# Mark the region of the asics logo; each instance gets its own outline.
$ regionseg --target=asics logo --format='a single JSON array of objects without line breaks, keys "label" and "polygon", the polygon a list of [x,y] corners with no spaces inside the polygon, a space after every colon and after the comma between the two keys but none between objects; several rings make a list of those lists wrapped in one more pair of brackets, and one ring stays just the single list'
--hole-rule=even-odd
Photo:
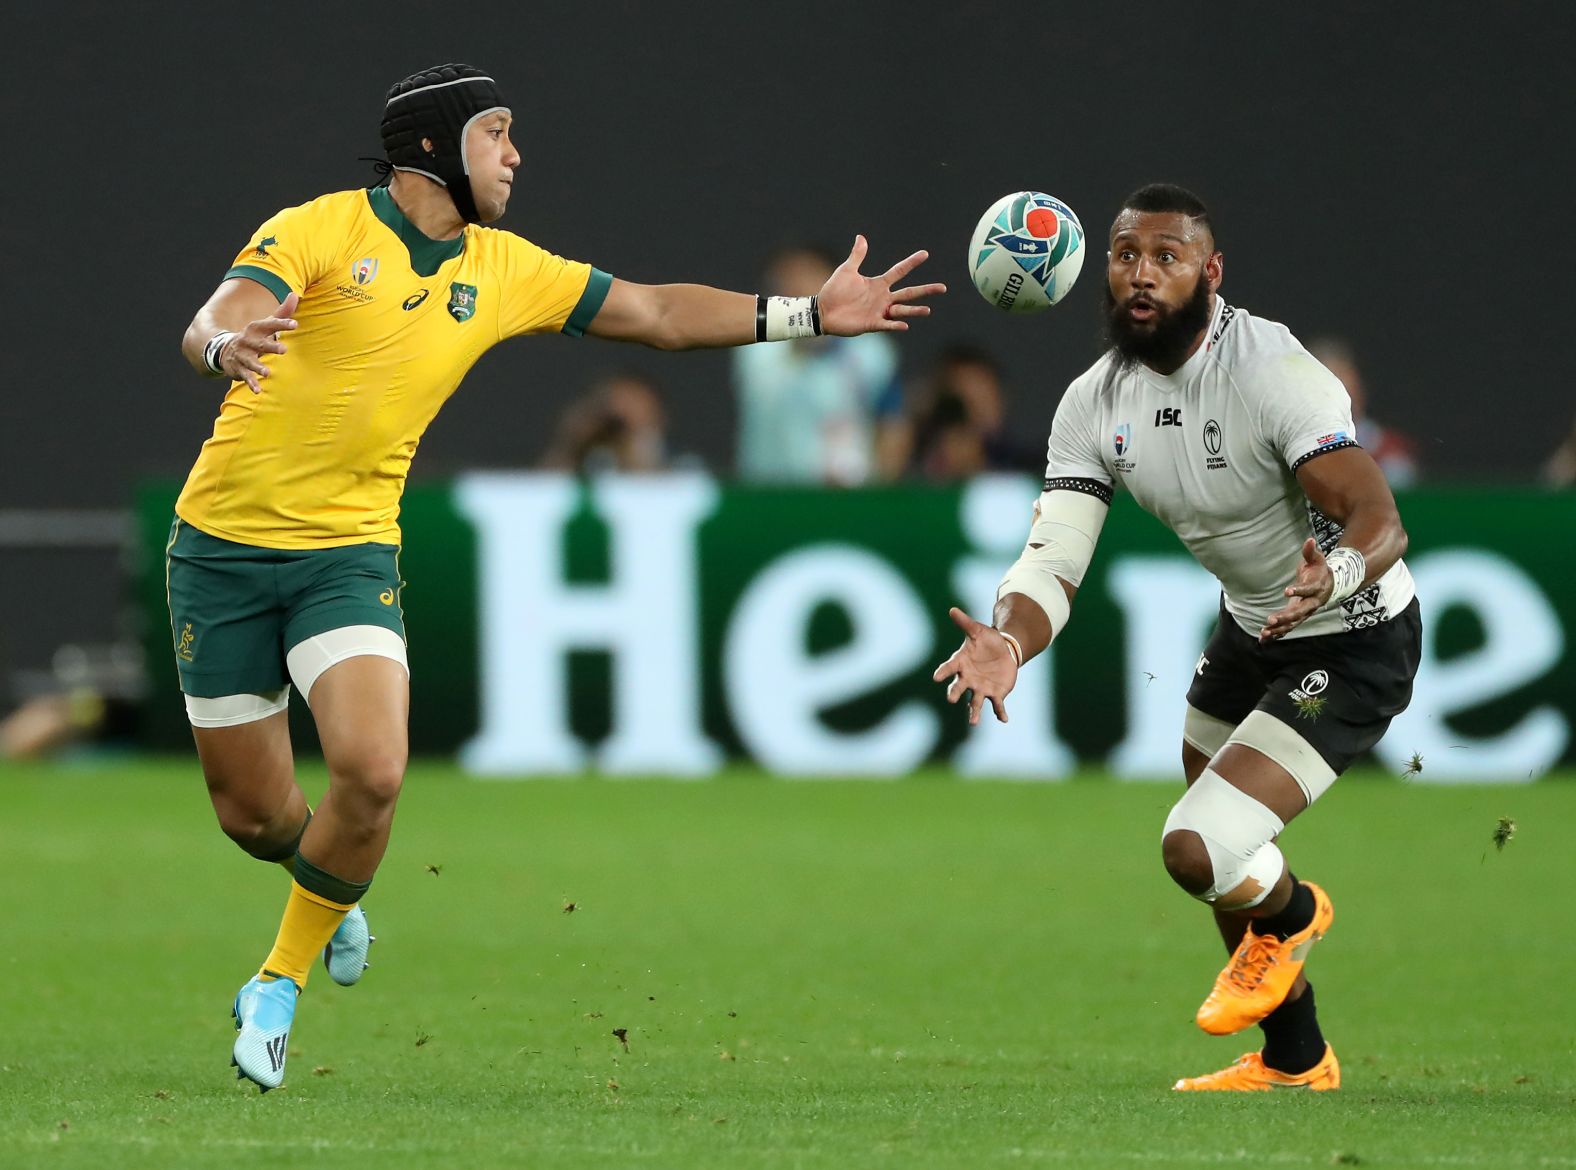
[{"label": "asics logo", "polygon": [[272,1071],[278,1072],[282,1069],[284,1062],[288,1037],[288,1031],[269,1040],[266,1044],[265,1049],[271,1065]]}]

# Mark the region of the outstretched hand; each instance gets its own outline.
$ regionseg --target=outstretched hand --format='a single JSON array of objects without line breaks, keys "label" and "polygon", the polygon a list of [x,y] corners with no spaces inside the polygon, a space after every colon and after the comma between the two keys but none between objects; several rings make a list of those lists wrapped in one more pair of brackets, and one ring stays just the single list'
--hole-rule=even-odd
[{"label": "outstretched hand", "polygon": [[270,376],[270,370],[262,361],[263,354],[284,354],[287,348],[278,340],[278,333],[298,328],[294,315],[299,303],[299,295],[292,290],[272,315],[250,322],[226,341],[218,356],[219,365],[230,378],[244,381],[254,393],[261,393],[261,380]]},{"label": "outstretched hand", "polygon": [[833,273],[819,293],[819,304],[822,332],[829,335],[852,336],[875,331],[902,331],[908,328],[907,319],[930,315],[930,306],[915,303],[926,297],[945,293],[946,286],[938,282],[893,290],[894,286],[928,258],[928,252],[919,250],[878,276],[864,277],[859,270],[868,250],[867,238],[858,234],[849,256]]},{"label": "outstretched hand", "polygon": [[958,650],[935,670],[932,681],[948,683],[946,696],[949,703],[956,704],[965,692],[970,692],[968,711],[970,726],[978,724],[984,703],[988,698],[998,722],[1008,722],[1004,701],[1015,685],[1018,667],[1007,641],[997,630],[974,619],[957,607],[951,607],[948,615],[966,636]]},{"label": "outstretched hand", "polygon": [[1291,601],[1268,617],[1259,635],[1259,642],[1274,640],[1285,636],[1323,607],[1333,594],[1334,582],[1332,573],[1314,539],[1308,538],[1301,549],[1302,558],[1293,582],[1283,591]]}]

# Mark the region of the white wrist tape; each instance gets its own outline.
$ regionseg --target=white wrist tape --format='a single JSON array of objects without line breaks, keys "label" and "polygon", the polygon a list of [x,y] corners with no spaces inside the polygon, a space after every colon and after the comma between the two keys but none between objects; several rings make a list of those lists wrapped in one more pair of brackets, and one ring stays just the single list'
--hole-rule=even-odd
[{"label": "white wrist tape", "polygon": [[1367,576],[1366,559],[1360,551],[1350,546],[1337,546],[1326,555],[1326,563],[1332,574],[1335,583],[1328,605],[1335,605],[1349,598],[1361,588]]},{"label": "white wrist tape", "polygon": [[817,336],[822,333],[818,300],[817,296],[799,297],[758,297],[757,340],[778,341]]},{"label": "white wrist tape", "polygon": [[1016,637],[1004,630],[996,628],[996,632],[1006,641],[1013,656],[1016,666],[1021,667],[1024,661],[1024,654],[1021,643]]},{"label": "white wrist tape", "polygon": [[1076,588],[1083,580],[1110,506],[1095,496],[1077,490],[1054,490],[1043,493],[1038,506],[1039,514],[1022,554],[1004,577],[997,591],[998,600],[1010,593],[1021,593],[1037,603],[1050,619],[1053,638],[1065,627],[1070,615],[1070,604],[1061,582],[1065,581]]},{"label": "white wrist tape", "polygon": [[236,333],[226,330],[217,333],[205,343],[202,355],[203,362],[210,374],[221,377],[225,372],[220,362],[220,358],[223,348]]}]

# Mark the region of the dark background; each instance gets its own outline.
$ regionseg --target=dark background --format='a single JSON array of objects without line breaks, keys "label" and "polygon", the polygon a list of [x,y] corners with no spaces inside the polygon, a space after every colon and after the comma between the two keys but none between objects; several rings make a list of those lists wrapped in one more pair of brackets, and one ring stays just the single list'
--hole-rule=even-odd
[{"label": "dark background", "polygon": [[[1361,5],[861,3],[690,3],[148,5],[124,10],[71,2],[8,12],[5,69],[5,322],[0,409],[0,508],[126,507],[140,478],[183,476],[211,425],[221,387],[190,372],[177,350],[181,332],[254,227],[278,208],[369,181],[385,87],[414,69],[457,58],[489,67],[512,99],[524,162],[504,227],[634,281],[694,280],[753,291],[768,250],[801,239],[841,248],[863,230],[881,266],[920,246],[934,252],[923,273],[954,289],[901,344],[911,374],[945,341],[970,338],[996,350],[1007,368],[1012,422],[1030,442],[1043,437],[1061,388],[1094,357],[1102,236],[1123,194],[1154,178],[1192,185],[1211,204],[1226,262],[1226,298],[1310,338],[1342,333],[1356,346],[1378,418],[1420,437],[1425,477],[1531,479],[1573,419],[1564,367],[1571,130],[1570,16],[1556,4]],[[423,441],[414,475],[532,464],[563,404],[594,375],[628,364],[653,374],[667,393],[675,448],[729,469],[734,415],[724,353],[662,354],[545,337],[500,347],[480,364]],[[977,216],[999,195],[1027,187],[1053,192],[1079,211],[1096,244],[1080,284],[1063,304],[1040,317],[1010,318],[990,308],[968,287],[963,252]],[[14,619],[11,654],[51,616],[110,613],[112,566],[0,551],[0,600]]]}]

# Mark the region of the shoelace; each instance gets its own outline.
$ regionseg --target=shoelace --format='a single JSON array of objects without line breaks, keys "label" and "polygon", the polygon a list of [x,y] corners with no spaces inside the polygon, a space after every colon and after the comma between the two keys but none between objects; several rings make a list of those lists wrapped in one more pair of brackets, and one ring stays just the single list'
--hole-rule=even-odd
[{"label": "shoelace", "polygon": [[1279,941],[1272,936],[1261,936],[1250,932],[1248,945],[1232,960],[1227,978],[1239,990],[1246,993],[1256,990],[1272,967],[1279,962]]}]

